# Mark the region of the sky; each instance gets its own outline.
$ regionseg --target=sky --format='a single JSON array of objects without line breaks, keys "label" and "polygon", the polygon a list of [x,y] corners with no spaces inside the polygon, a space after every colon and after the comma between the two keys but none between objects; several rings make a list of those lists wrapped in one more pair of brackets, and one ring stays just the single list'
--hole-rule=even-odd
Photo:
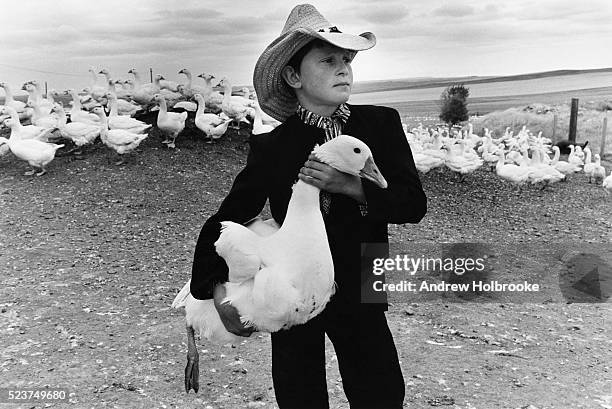
[{"label": "sky", "polygon": [[[178,71],[186,67],[196,74],[208,71],[218,77],[227,76],[233,85],[251,85],[255,62],[266,46],[278,36],[294,3],[277,0],[235,0],[231,1],[187,0],[137,0],[71,1],[21,0],[0,3],[2,18],[0,25],[0,80],[9,83],[15,92],[25,81],[35,79],[49,82],[49,88],[87,87],[92,80],[86,70],[108,68],[114,78],[129,79],[128,69],[135,68],[148,78],[149,68],[171,80],[185,81]],[[612,68],[612,2],[605,0],[476,1],[472,0],[335,0],[311,2],[330,22],[344,32],[359,34],[369,30],[377,35],[377,46],[359,53],[353,63],[355,81],[424,77],[507,75],[562,69]]]}]

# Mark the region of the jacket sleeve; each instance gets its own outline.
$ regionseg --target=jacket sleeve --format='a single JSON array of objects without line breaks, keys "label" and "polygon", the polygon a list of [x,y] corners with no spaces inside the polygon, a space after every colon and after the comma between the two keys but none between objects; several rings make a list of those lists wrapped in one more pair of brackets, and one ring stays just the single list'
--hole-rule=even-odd
[{"label": "jacket sleeve", "polygon": [[380,158],[374,157],[375,162],[388,183],[388,187],[383,189],[366,179],[361,179],[367,203],[367,217],[380,221],[397,224],[408,223],[418,223],[424,216],[427,210],[427,200],[418,176],[411,150],[402,127],[401,120],[396,110],[389,110],[390,114],[384,116],[388,125],[380,127],[384,134],[379,135],[382,145],[379,152],[383,153]]},{"label": "jacket sleeve", "polygon": [[221,221],[233,221],[242,225],[260,214],[268,197],[268,191],[267,162],[259,140],[252,136],[250,142],[250,148],[245,167],[236,177],[229,193],[223,201],[217,213],[208,218],[201,230],[196,246],[192,268],[191,293],[196,299],[209,299],[213,297],[213,290],[216,285],[228,281],[228,268],[223,258],[216,253],[214,244],[220,236]]}]

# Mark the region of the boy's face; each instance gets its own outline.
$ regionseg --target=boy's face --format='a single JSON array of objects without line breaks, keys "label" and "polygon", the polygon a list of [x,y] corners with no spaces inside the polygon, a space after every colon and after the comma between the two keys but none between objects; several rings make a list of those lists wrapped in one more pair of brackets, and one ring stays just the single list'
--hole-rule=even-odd
[{"label": "boy's face", "polygon": [[347,101],[350,97],[353,80],[353,75],[351,65],[355,52],[337,47],[327,43],[324,47],[314,47],[303,58],[300,67],[298,87],[295,88],[297,98],[302,106],[314,112],[324,115],[331,115],[337,106]]}]

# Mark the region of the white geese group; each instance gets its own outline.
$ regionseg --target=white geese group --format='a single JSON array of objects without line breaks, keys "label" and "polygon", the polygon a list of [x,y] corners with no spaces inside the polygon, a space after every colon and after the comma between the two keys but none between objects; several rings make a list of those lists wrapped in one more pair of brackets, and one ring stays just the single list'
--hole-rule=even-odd
[{"label": "white geese group", "polygon": [[[194,84],[191,70],[184,68],[177,72],[187,77],[185,84],[166,80],[163,75],[154,75],[152,83],[145,83],[137,70],[133,68],[127,72],[134,77],[128,80],[114,79],[109,68],[96,69],[92,66],[89,70],[89,85],[79,92],[76,87],[59,92],[50,89],[44,96],[41,81],[28,81],[20,88],[28,93],[27,102],[16,99],[10,84],[0,82],[5,101],[0,107],[0,129],[10,127],[13,141],[35,138],[45,143],[58,138],[71,141],[79,152],[85,147],[94,143],[100,135],[104,144],[120,154],[134,149],[112,143],[118,139],[114,130],[121,130],[133,135],[143,135],[151,130],[151,125],[135,118],[136,114],[159,110],[154,125],[165,138],[162,142],[169,148],[175,148],[177,138],[186,127],[191,114],[190,129],[200,129],[209,142],[216,141],[223,136],[232,120],[237,124],[241,121],[251,124],[253,134],[268,132],[280,124],[259,109],[255,100],[249,98],[249,88],[240,91],[238,95],[232,95],[232,87],[228,79],[224,78],[218,85],[223,87],[223,94],[215,90],[212,82],[215,76],[209,73],[201,73],[196,76],[202,79],[202,84]],[[0,157],[12,150],[7,138],[0,146]],[[63,101],[68,95],[72,99],[70,108],[65,108],[56,101]],[[127,146],[136,147],[144,138],[129,136],[127,140],[140,140],[136,143],[128,142]],[[100,112],[105,112],[105,118],[100,117]]]},{"label": "white geese group", "polygon": [[[500,138],[493,138],[489,129],[484,129],[484,136],[474,135],[472,124],[468,124],[466,128],[449,137],[448,130],[439,127],[428,129],[420,125],[410,130],[405,128],[408,141],[411,147],[416,167],[421,173],[426,173],[436,168],[446,167],[460,176],[460,181],[483,165],[492,170],[502,179],[514,185],[518,188],[527,184],[538,185],[544,188],[551,184],[566,180],[572,174],[583,173],[588,177],[589,183],[593,180],[597,183],[603,183],[606,173],[598,154],[594,155],[592,163],[590,147],[570,146],[570,154],[566,160],[560,160],[560,152],[558,147],[552,146],[550,139],[543,137],[541,132],[536,136],[524,126],[515,136],[509,127]],[[551,150],[554,155],[550,157]]]}]

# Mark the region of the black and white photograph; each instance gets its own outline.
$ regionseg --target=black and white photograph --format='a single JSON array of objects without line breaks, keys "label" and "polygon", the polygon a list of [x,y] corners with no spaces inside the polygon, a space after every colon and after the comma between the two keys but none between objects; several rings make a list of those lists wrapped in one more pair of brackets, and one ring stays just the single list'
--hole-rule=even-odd
[{"label": "black and white photograph", "polygon": [[612,409],[612,3],[608,1],[354,0],[291,2],[277,0],[214,2],[209,0],[47,1],[0,2],[0,408],[375,409]]}]

